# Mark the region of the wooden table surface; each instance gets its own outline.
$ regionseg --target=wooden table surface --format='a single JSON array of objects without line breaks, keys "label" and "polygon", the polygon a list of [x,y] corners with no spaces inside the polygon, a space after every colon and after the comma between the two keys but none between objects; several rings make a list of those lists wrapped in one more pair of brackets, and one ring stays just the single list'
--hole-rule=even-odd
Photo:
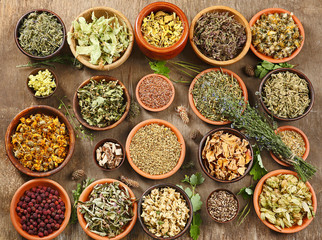
[{"label": "wooden table surface", "polygon": [[[122,174],[139,181],[141,187],[133,190],[138,199],[145,189],[154,184],[164,182],[178,184],[185,174],[191,174],[201,170],[197,162],[197,144],[189,139],[189,129],[198,129],[203,134],[216,127],[202,122],[188,107],[191,121],[188,125],[184,125],[174,111],[175,106],[182,105],[188,106],[188,86],[175,83],[176,95],[173,104],[166,110],[160,113],[152,113],[141,109],[141,115],[132,122],[125,121],[112,130],[101,132],[93,132],[95,138],[93,142],[77,138],[75,152],[70,162],[58,173],[49,178],[63,185],[72,199],[71,191],[75,188],[76,184],[70,177],[73,170],[81,168],[86,170],[87,176],[95,179],[108,178],[117,178]],[[177,0],[172,2],[179,6],[186,14],[190,22],[200,10],[213,5],[225,5],[233,8],[242,13],[248,21],[259,11],[266,8],[277,7],[283,8],[293,12],[301,21],[305,29],[305,43],[301,52],[291,63],[300,64],[297,68],[308,76],[313,84],[316,95],[316,100],[312,111],[304,118],[295,122],[283,123],[279,122],[278,125],[293,125],[303,130],[309,138],[311,150],[307,161],[318,167],[317,175],[310,181],[314,188],[318,199],[318,206],[317,216],[307,228],[299,233],[286,235],[276,233],[265,226],[256,215],[253,209],[244,224],[237,226],[236,221],[225,224],[214,223],[207,214],[204,204],[201,211],[203,223],[201,229],[200,240],[222,239],[322,239],[321,232],[322,225],[321,218],[322,163],[320,154],[321,144],[321,91],[322,87],[321,58],[322,21],[320,17],[322,13],[321,0],[277,0],[273,1],[243,0],[205,0],[199,1]],[[1,191],[0,198],[0,205],[1,209],[0,222],[1,230],[0,239],[12,240],[21,238],[14,228],[10,220],[9,207],[11,199],[15,192],[20,186],[31,178],[19,172],[10,162],[5,153],[4,135],[7,127],[14,116],[23,109],[33,105],[46,104],[57,108],[59,103],[55,96],[45,100],[36,100],[27,90],[25,80],[31,69],[25,68],[16,68],[16,65],[26,63],[30,60],[21,53],[15,45],[13,36],[16,22],[23,14],[32,9],[45,8],[56,12],[63,20],[68,30],[73,19],[83,11],[89,8],[97,6],[109,6],[122,12],[130,20],[132,27],[140,10],[149,3],[154,1],[138,0],[107,0],[103,1],[95,0],[86,1],[68,0],[30,0],[26,1],[0,0],[0,34],[1,83],[2,93],[0,97],[1,106],[0,111],[0,123],[1,127],[0,148],[1,169],[0,180]],[[174,124],[184,136],[187,147],[186,161],[193,160],[197,168],[190,170],[180,170],[174,175],[168,179],[156,181],[146,179],[135,173],[127,162],[116,171],[112,172],[103,172],[93,163],[92,154],[94,145],[100,140],[107,137],[117,138],[124,144],[127,136],[131,129],[138,123],[148,118],[158,118],[166,120]],[[107,74],[115,77],[121,80],[129,90],[132,97],[137,83],[144,75],[151,73],[147,60],[135,44],[131,56],[122,66],[109,72],[101,72],[88,69],[78,70],[70,66],[57,64],[55,71],[59,79],[59,88],[55,94],[59,97],[67,96],[67,103],[70,104],[76,88],[85,80],[94,75]],[[246,77],[242,71],[242,67],[247,63],[256,64],[259,60],[250,50],[245,57],[237,63],[227,67],[242,77],[248,89],[251,103],[255,103],[255,93],[259,88],[260,79]],[[230,184],[221,184],[213,181],[204,175],[206,182],[198,188],[204,202],[211,191],[218,188],[226,188],[236,193],[243,187],[250,185],[251,177],[247,176],[240,181]],[[67,227],[57,239],[89,239],[78,224]],[[199,64],[206,68],[210,67],[198,59],[188,43],[184,50],[176,59],[183,60]],[[138,221],[133,229],[126,239],[130,240],[141,239],[150,239],[143,231]],[[269,155],[265,150],[261,155],[268,171],[282,168]],[[174,71],[171,76],[176,79],[181,76]],[[245,201],[239,196],[241,207],[245,205]],[[179,239],[190,239],[187,233]],[[67,43],[64,48],[69,51]]]}]

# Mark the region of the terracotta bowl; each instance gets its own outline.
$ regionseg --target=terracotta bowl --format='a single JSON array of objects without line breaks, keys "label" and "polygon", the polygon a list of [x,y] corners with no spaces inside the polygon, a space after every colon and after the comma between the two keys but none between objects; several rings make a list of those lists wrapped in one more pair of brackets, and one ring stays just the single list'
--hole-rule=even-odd
[{"label": "terracotta bowl", "polygon": [[[148,57],[152,59],[159,60],[166,60],[171,59],[178,55],[184,48],[187,42],[188,38],[189,25],[187,17],[181,9],[175,5],[171,3],[165,2],[155,2],[148,5],[142,9],[137,18],[135,22],[134,28],[135,36],[136,41],[141,51]],[[156,12],[161,10],[170,13],[175,12],[179,17],[183,24],[184,29],[181,38],[175,44],[169,47],[159,48],[149,44],[146,41],[143,37],[141,30],[141,26],[144,18],[148,16],[152,12],[156,13]]]},{"label": "terracotta bowl", "polygon": [[204,136],[201,141],[199,145],[198,152],[198,160],[201,167],[201,168],[208,177],[215,181],[225,183],[229,183],[236,182],[240,180],[246,176],[251,169],[253,164],[253,151],[251,143],[250,142],[248,147],[251,153],[251,158],[252,158],[248,164],[247,168],[245,171],[244,175],[243,175],[232,180],[225,180],[219,179],[213,176],[207,171],[207,167],[205,166],[204,161],[202,157],[202,152],[208,136],[210,136],[216,132],[221,131],[232,134],[242,139],[249,141],[246,136],[239,131],[238,130],[226,127],[220,127],[222,128],[217,128],[210,131],[206,134]]},{"label": "terracotta bowl", "polygon": [[[58,87],[58,79],[56,74],[51,70],[47,68],[41,68],[37,68],[30,72],[30,73],[27,78],[26,84],[28,89],[33,96],[38,99],[44,99],[49,97],[53,95],[56,91]],[[37,75],[39,71],[46,71],[44,70],[48,69],[49,73],[50,71],[52,75],[56,84],[56,88],[54,89],[52,93],[46,96],[37,96],[35,95],[36,91],[31,87],[28,86],[29,80],[29,76],[32,75]]]},{"label": "terracotta bowl", "polygon": [[[142,195],[138,203],[138,218],[142,228],[145,232],[147,234],[154,239],[156,239],[160,240],[165,239],[169,240],[176,239],[180,237],[188,230],[190,226],[192,221],[193,211],[192,204],[188,196],[185,191],[176,185],[172,184],[158,184],[148,188]],[[181,194],[185,200],[189,209],[189,214],[190,216],[187,222],[185,227],[180,233],[175,236],[171,237],[158,237],[149,231],[147,227],[145,225],[143,220],[141,216],[142,212],[142,209],[143,197],[148,195],[153,189],[162,188],[167,188],[165,187],[170,187],[174,189]]]},{"label": "terracotta bowl", "polygon": [[[34,179],[27,182],[22,185],[15,193],[11,201],[10,208],[10,214],[11,220],[15,228],[22,237],[31,240],[47,240],[55,238],[65,229],[69,221],[71,213],[71,205],[69,197],[67,193],[63,187],[55,181],[49,179],[41,178],[39,179]],[[20,222],[20,217],[17,215],[16,208],[21,196],[23,195],[25,191],[38,186],[45,186],[50,187],[58,191],[61,199],[65,204],[65,215],[64,213],[65,218],[62,223],[59,229],[55,231],[47,236],[41,237],[36,236],[38,235],[29,235],[26,231],[22,230],[22,226]]]},{"label": "terracotta bowl", "polygon": [[[74,95],[73,102],[73,109],[76,117],[81,124],[87,128],[93,130],[99,131],[103,131],[111,129],[115,127],[121,123],[126,117],[129,111],[130,107],[130,96],[125,86],[122,82],[115,78],[107,75],[103,75],[99,76],[94,76],[85,81],[79,86]],[[105,127],[98,127],[89,125],[83,118],[81,114],[81,112],[77,95],[78,90],[88,84],[89,84],[91,79],[95,80],[96,81],[100,81],[104,79],[107,81],[118,81],[118,84],[122,86],[124,91],[123,95],[125,99],[126,103],[126,107],[125,111],[120,119],[116,122],[112,124]]]},{"label": "terracotta bowl", "polygon": [[80,199],[78,200],[83,202],[88,201],[89,196],[93,189],[93,187],[99,184],[118,182],[120,187],[127,190],[133,200],[133,215],[134,213],[132,220],[124,227],[124,231],[120,234],[115,237],[111,238],[106,237],[102,237],[90,231],[86,226],[87,225],[86,221],[83,216],[84,215],[80,213],[80,209],[78,206],[77,210],[77,214],[78,220],[82,228],[87,235],[92,238],[98,240],[117,240],[122,239],[131,232],[136,222],[137,218],[137,211],[138,207],[135,196],[131,189],[126,185],[123,183],[118,181],[118,180],[106,178],[107,179],[101,179],[94,182],[87,187],[82,193],[79,198]]},{"label": "terracotta bowl", "polygon": [[[282,126],[278,128],[277,128],[275,132],[280,132],[290,130],[290,131],[294,131],[300,134],[303,139],[305,143],[305,149],[306,149],[303,156],[302,157],[303,161],[304,159],[305,161],[308,156],[310,149],[310,147],[309,142],[307,137],[304,133],[304,132],[300,130],[300,129],[293,126]],[[273,159],[278,163],[283,166],[287,167],[291,167],[292,166],[284,162],[279,159],[270,151],[270,154]]]},{"label": "terracotta bowl", "polygon": [[[206,203],[206,207],[208,215],[216,222],[221,223],[227,223],[232,221],[237,217],[239,210],[239,202],[237,196],[232,192],[230,190],[221,188],[222,189],[217,189],[210,193],[207,199]],[[225,191],[233,195],[237,202],[237,210],[235,216],[231,219],[227,221],[220,221],[214,218],[210,213],[208,208],[209,202],[210,197],[216,192],[220,192],[218,191]]]},{"label": "terracotta bowl", "polygon": [[[76,41],[73,37],[69,45],[71,50],[73,54],[81,63],[90,68],[96,70],[104,71],[108,71],[114,69],[118,67],[126,61],[130,55],[133,47],[134,41],[133,30],[131,24],[127,18],[120,12],[112,8],[106,7],[94,7],[96,8],[91,8],[81,13],[75,20],[76,22],[81,16],[85,18],[87,22],[91,22],[92,13],[94,12],[95,16],[98,18],[102,16],[116,16],[119,20],[124,22],[126,25],[130,34],[129,39],[129,45],[121,57],[111,64],[100,65],[96,65],[89,63],[90,59],[88,56],[80,55],[76,55]],[[69,32],[73,33],[75,31],[72,25]]]},{"label": "terracotta bowl", "polygon": [[[15,42],[20,51],[27,56],[33,59],[38,60],[45,60],[53,57],[54,56],[58,55],[61,51],[64,45],[66,37],[66,31],[65,26],[61,18],[55,13],[49,10],[45,9],[35,9],[33,10],[28,12],[21,17],[18,21],[16,25],[14,34]],[[56,17],[58,22],[62,25],[63,31],[63,40],[61,46],[53,53],[47,56],[42,57],[40,56],[35,56],[28,53],[20,46],[19,39],[20,34],[19,33],[19,29],[22,24],[24,19],[31,13],[33,13],[34,12],[46,12],[51,14],[55,16]]]},{"label": "terracotta bowl", "polygon": [[[96,165],[100,168],[105,171],[112,171],[117,169],[121,167],[121,166],[124,162],[125,158],[125,153],[123,145],[117,140],[112,138],[107,138],[100,141],[95,145],[93,153],[93,159]],[[122,150],[123,155],[122,159],[120,163],[116,168],[112,169],[107,168],[100,166],[97,160],[96,159],[96,150],[100,147],[107,142],[112,142],[120,145],[120,146]]]},{"label": "terracotta bowl", "polygon": [[[308,114],[311,110],[313,106],[315,98],[315,96],[313,86],[311,82],[308,78],[308,77],[298,70],[291,68],[280,68],[272,71],[267,74],[262,80],[259,87],[260,99],[261,104],[266,112],[270,115],[274,117],[276,119],[282,121],[293,121],[298,120],[302,118]],[[293,118],[285,118],[274,115],[266,106],[263,101],[263,89],[267,80],[269,79],[272,74],[275,74],[281,72],[285,72],[287,71],[296,74],[307,82],[311,101],[309,105],[303,114],[297,117]]]},{"label": "terracotta bowl", "polygon": [[190,106],[194,113],[202,120],[207,123],[214,125],[224,125],[229,124],[232,122],[230,121],[215,121],[208,119],[202,115],[196,107],[194,103],[192,92],[193,89],[195,84],[200,77],[206,73],[213,71],[221,71],[226,74],[231,75],[237,80],[243,92],[244,100],[246,103],[248,100],[248,94],[246,86],[241,78],[235,73],[227,69],[223,68],[211,68],[203,71],[196,76],[191,83],[189,90],[188,97]]},{"label": "terracotta bowl", "polygon": [[[308,226],[312,221],[314,218],[313,216],[311,219],[305,218],[303,220],[303,224],[300,226],[293,226],[289,228],[285,228],[281,230],[277,229],[274,225],[265,220],[262,220],[260,216],[259,196],[261,194],[264,182],[270,177],[279,175],[280,174],[291,174],[297,177],[297,173],[296,173],[292,171],[283,169],[279,169],[279,170],[272,171],[268,173],[259,180],[261,181],[258,182],[254,191],[253,202],[255,210],[256,213],[260,220],[268,227],[273,230],[277,232],[284,233],[294,233],[302,230]],[[317,209],[317,199],[313,188],[309,182],[306,182],[306,186],[310,189],[310,191],[312,194],[312,204],[314,212],[316,213]]]},{"label": "terracotta bowl", "polygon": [[[159,112],[164,110],[169,107],[172,103],[174,99],[175,95],[175,89],[172,82],[166,77],[162,75],[158,74],[149,74],[145,76],[138,82],[136,89],[136,98],[139,104],[145,109],[152,112]],[[159,77],[167,81],[167,82],[170,86],[172,90],[173,94],[170,100],[167,104],[162,107],[158,108],[152,108],[145,105],[142,101],[139,95],[139,89],[142,84],[142,82],[147,78],[152,77],[154,76]]]},{"label": "terracotta bowl", "polygon": [[[264,60],[274,63],[278,63],[287,62],[294,58],[301,50],[304,44],[305,36],[304,29],[299,19],[294,15],[292,17],[295,23],[298,27],[301,35],[303,38],[303,40],[299,48],[298,48],[288,57],[280,59],[275,59],[272,57],[263,54],[257,51],[253,44],[250,45],[250,48],[255,55],[261,59]],[[263,14],[283,13],[286,13],[291,14],[291,12],[280,8],[269,8],[261,11],[254,15],[252,19],[251,19],[249,23],[250,27],[252,27],[260,17]]]},{"label": "terracotta bowl", "polygon": [[[33,106],[25,109],[16,115],[8,126],[5,137],[5,141],[6,153],[9,159],[14,166],[23,173],[32,177],[45,177],[49,176],[58,172],[67,165],[73,154],[75,146],[75,136],[74,131],[72,126],[68,120],[65,115],[58,110],[52,107],[44,105],[40,105],[36,106]],[[44,172],[33,171],[28,168],[23,166],[18,159],[14,157],[13,150],[13,146],[11,142],[11,137],[14,133],[22,117],[29,117],[29,116],[37,113],[41,113],[55,117],[57,116],[60,122],[65,124],[67,131],[69,135],[70,141],[68,152],[66,157],[64,161],[57,167],[51,170]]]},{"label": "terracotta bowl", "polygon": [[[134,170],[143,177],[156,180],[168,178],[169,177],[176,173],[180,168],[184,160],[186,151],[186,148],[184,139],[182,135],[176,127],[170,123],[164,120],[158,119],[148,119],[138,124],[132,129],[127,138],[126,143],[125,149],[126,151],[126,155],[129,163]],[[138,130],[143,127],[151,124],[157,124],[165,126],[171,129],[177,137],[178,140],[181,145],[181,151],[179,159],[176,166],[170,171],[167,173],[159,175],[152,175],[145,172],[138,168],[134,163],[132,157],[131,159],[130,150],[130,146],[132,139]]]},{"label": "terracotta bowl", "polygon": [[[200,59],[209,64],[215,66],[223,66],[230,65],[237,62],[243,58],[245,56],[249,49],[251,42],[251,31],[248,23],[244,16],[239,12],[232,8],[224,6],[212,6],[207,8],[206,8],[199,12],[193,19],[191,23],[189,34],[189,37],[190,43],[194,51]],[[196,45],[193,40],[194,35],[194,31],[196,23],[202,15],[209,12],[229,12],[231,16],[232,15],[233,15],[235,20],[242,24],[245,28],[246,33],[246,37],[247,39],[243,49],[235,58],[229,60],[223,61],[219,61],[212,58],[208,57],[202,53]]]}]

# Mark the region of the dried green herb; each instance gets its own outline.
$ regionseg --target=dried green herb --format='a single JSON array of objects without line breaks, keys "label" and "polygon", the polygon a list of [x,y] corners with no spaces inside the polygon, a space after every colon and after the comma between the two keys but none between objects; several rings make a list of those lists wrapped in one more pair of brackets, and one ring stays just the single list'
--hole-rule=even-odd
[{"label": "dried green herb", "polygon": [[19,65],[15,66],[18,68],[27,67],[36,67],[49,66],[55,68],[55,65],[51,63],[54,63],[69,64],[80,70],[83,69],[84,65],[77,60],[74,56],[66,55],[58,55],[60,56],[55,56],[47,60],[34,62],[28,62],[27,64]]}]

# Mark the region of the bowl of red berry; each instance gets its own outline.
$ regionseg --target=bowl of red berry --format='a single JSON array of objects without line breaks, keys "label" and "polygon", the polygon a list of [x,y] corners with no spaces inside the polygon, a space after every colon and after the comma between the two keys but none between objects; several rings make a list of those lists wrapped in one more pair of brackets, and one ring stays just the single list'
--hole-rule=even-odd
[{"label": "bowl of red berry", "polygon": [[11,220],[15,228],[22,237],[32,240],[46,240],[55,238],[63,231],[68,224],[71,212],[71,204],[67,193],[61,185],[50,179],[41,178],[31,180],[25,183],[17,190],[12,199],[10,207],[10,212]]}]

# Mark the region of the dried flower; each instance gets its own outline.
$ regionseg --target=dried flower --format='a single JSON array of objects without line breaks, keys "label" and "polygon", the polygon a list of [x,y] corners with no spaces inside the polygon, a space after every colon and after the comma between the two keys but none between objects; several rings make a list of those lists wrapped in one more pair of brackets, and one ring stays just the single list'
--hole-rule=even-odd
[{"label": "dried flower", "polygon": [[202,136],[199,130],[195,129],[192,129],[189,134],[190,139],[191,139],[197,143],[199,143],[201,140]]},{"label": "dried flower", "polygon": [[132,187],[136,188],[140,187],[139,183],[136,181],[126,177],[122,175],[120,177],[120,181],[121,181],[130,187]]},{"label": "dried flower", "polygon": [[249,64],[248,64],[246,65],[245,65],[244,69],[243,69],[246,75],[250,77],[254,77],[255,75],[255,70],[253,66]]},{"label": "dried flower", "polygon": [[180,114],[179,115],[182,120],[185,124],[188,124],[189,122],[189,118],[188,114],[187,109],[185,106],[181,105],[177,107],[176,108],[176,112]]},{"label": "dried flower", "polygon": [[76,181],[81,179],[82,178],[86,175],[84,170],[82,169],[77,169],[79,170],[75,170],[72,174],[72,180]]}]

